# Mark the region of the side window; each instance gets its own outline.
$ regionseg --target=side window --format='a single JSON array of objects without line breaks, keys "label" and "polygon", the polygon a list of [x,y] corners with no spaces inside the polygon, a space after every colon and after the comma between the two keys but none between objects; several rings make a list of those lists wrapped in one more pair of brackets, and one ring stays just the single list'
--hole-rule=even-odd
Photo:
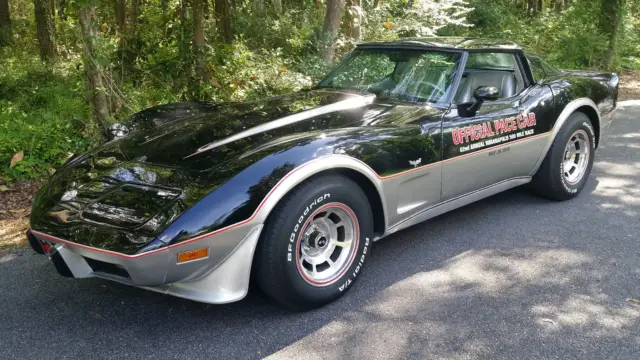
[{"label": "side window", "polygon": [[514,53],[471,52],[468,56],[461,83],[454,99],[455,104],[474,102],[474,93],[477,88],[483,86],[489,86],[497,88],[500,94],[501,99],[512,97],[524,89],[524,81]]},{"label": "side window", "polygon": [[536,83],[538,82],[545,77],[546,73],[545,74],[544,68],[539,58],[535,57],[528,57],[529,63],[534,79]]},{"label": "side window", "polygon": [[528,56],[527,58],[533,74],[535,82],[538,82],[544,78],[549,77],[560,75],[562,72],[540,58],[536,56]]}]

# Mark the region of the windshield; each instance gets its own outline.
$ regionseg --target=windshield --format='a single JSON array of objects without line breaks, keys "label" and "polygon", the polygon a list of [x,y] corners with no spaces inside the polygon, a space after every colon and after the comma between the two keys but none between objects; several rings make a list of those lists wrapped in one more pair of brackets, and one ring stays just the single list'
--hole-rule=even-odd
[{"label": "windshield", "polygon": [[414,102],[426,102],[437,103],[446,101],[452,89],[460,54],[420,50],[390,49],[357,49],[344,60],[324,79],[319,83],[318,87],[343,89],[362,90],[374,93],[379,97],[396,99]]}]

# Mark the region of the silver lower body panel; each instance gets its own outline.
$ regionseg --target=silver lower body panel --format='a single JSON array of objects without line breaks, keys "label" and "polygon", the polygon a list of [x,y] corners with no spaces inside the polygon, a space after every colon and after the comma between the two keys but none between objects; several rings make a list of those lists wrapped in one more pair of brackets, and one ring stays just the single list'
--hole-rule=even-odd
[{"label": "silver lower body panel", "polygon": [[[207,303],[222,304],[240,300],[247,295],[253,256],[263,225],[252,225],[235,228],[225,233],[211,236],[195,243],[176,247],[145,256],[126,256],[110,254],[52,237],[34,233],[38,239],[54,244],[55,248],[74,278],[82,278],[97,277],[170,295]],[[179,252],[187,251],[208,246],[210,255],[206,258],[185,263],[177,263],[177,256]],[[104,265],[115,271],[104,271]],[[95,267],[101,263],[103,267]]]}]

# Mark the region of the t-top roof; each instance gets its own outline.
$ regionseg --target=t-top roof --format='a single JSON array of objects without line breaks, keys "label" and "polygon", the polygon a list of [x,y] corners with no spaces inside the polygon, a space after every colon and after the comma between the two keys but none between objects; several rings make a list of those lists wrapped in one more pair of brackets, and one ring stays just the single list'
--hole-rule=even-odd
[{"label": "t-top roof", "polygon": [[467,38],[461,37],[418,37],[414,38],[401,38],[396,40],[375,42],[369,42],[360,44],[359,46],[420,46],[432,48],[441,48],[470,50],[491,49],[522,49],[519,45],[514,42],[496,39]]}]

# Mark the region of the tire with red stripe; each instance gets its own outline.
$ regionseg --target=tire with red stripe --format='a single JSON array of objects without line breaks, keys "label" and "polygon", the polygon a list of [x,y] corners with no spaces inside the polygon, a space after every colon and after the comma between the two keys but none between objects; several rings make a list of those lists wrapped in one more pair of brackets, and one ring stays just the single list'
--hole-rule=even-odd
[{"label": "tire with red stripe", "polygon": [[256,252],[254,267],[254,275],[262,290],[273,299],[286,307],[300,311],[319,307],[340,297],[350,288],[361,273],[366,259],[370,256],[373,236],[372,212],[366,194],[352,179],[338,175],[324,175],[306,181],[295,188],[274,208],[265,225]]}]

